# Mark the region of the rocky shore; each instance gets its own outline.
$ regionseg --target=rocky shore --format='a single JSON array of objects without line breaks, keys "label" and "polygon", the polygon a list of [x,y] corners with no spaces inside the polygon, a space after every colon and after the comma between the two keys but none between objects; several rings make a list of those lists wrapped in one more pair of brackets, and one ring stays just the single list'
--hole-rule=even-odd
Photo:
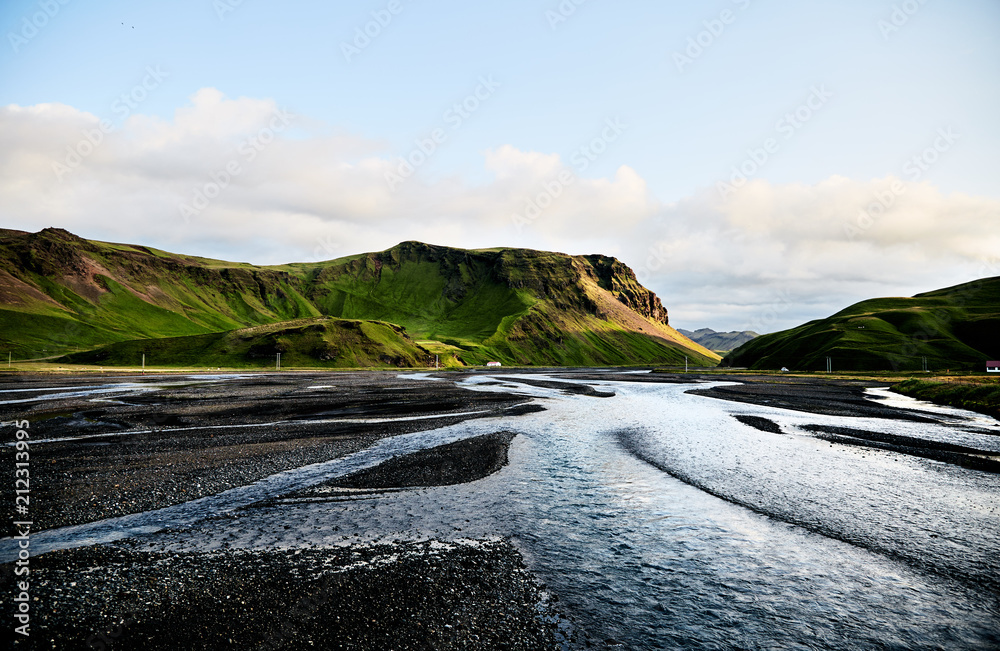
[{"label": "rocky shore", "polygon": [[313,550],[232,551],[197,554],[177,554],[136,551],[125,545],[107,545],[50,553],[35,559],[33,594],[40,605],[29,636],[14,648],[91,649],[232,649],[265,651],[275,649],[482,649],[539,650],[556,648],[557,615],[547,606],[549,597],[526,571],[518,551],[505,541],[446,543],[432,541]]}]

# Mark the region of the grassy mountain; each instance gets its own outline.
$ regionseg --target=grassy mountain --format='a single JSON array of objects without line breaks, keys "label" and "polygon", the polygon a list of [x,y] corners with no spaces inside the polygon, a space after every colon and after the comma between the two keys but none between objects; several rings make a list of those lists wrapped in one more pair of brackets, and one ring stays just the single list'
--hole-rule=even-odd
[{"label": "grassy mountain", "polygon": [[677,329],[681,334],[709,349],[718,353],[728,352],[761,335],[752,331],[742,331],[718,332],[708,328],[703,328],[692,332],[682,329]]},{"label": "grassy mountain", "polygon": [[785,367],[794,370],[826,370],[826,356],[831,356],[834,370],[922,370],[924,357],[929,370],[957,369],[982,370],[987,359],[1000,359],[1000,276],[980,280],[907,298],[881,298],[860,302],[828,318],[813,321],[789,330],[761,336],[731,352],[723,361],[724,365],[766,369]]},{"label": "grassy mountain", "polygon": [[[245,328],[291,322],[283,337],[290,350],[312,345],[288,340],[316,335],[301,333],[299,320],[326,317],[349,321],[377,321],[401,327],[397,334],[452,363],[478,364],[493,359],[508,363],[547,365],[586,365],[682,362],[685,354],[696,363],[713,364],[719,357],[671,329],[659,299],[637,282],[632,271],[618,260],[598,255],[577,256],[520,249],[461,250],[408,241],[382,252],[357,255],[330,261],[265,267],[174,254],[146,247],[89,241],[58,229],[47,229],[36,234],[0,230],[0,346],[22,359],[80,352],[132,340],[191,338],[170,344],[171,350],[189,346],[232,357],[227,365],[245,360],[239,348],[207,335],[242,337]],[[107,360],[131,359],[138,343],[103,350]],[[341,327],[326,323],[324,337],[334,345]]]}]

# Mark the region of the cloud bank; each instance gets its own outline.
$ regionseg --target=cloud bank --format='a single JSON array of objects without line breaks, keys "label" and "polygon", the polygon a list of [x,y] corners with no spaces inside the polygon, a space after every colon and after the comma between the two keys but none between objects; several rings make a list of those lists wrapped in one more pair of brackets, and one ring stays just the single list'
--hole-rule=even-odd
[{"label": "cloud bank", "polygon": [[[710,187],[670,204],[652,196],[642,176],[625,165],[608,178],[588,177],[584,161],[502,145],[482,153],[489,180],[475,185],[458,175],[430,178],[419,155],[388,151],[383,143],[340,132],[288,112],[270,100],[226,97],[216,89],[204,88],[169,121],[135,112],[119,124],[62,104],[0,107],[0,218],[4,227],[34,231],[55,225],[93,239],[140,243],[180,252],[264,264],[327,259],[386,247],[410,239],[462,247],[513,246],[616,255],[635,269],[644,283],[661,295],[676,326],[772,331],[830,314],[863,297],[924,291],[1000,272],[1000,199],[955,194],[946,196],[927,183],[905,182],[892,176],[862,181],[835,176],[815,185],[774,185],[759,179],[724,197]],[[398,183],[401,159],[416,162],[403,181]],[[611,122],[605,137],[615,137]]]}]

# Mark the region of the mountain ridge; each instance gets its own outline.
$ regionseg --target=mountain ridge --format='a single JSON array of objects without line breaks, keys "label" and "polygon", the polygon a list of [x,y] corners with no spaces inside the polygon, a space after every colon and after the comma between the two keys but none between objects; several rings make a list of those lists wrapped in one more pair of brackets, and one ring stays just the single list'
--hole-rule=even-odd
[{"label": "mountain ridge", "polygon": [[715,331],[709,328],[703,328],[693,331],[678,329],[681,334],[715,352],[728,352],[760,336],[757,332],[749,331],[737,331],[723,332]]},{"label": "mountain ridge", "polygon": [[487,358],[512,363],[565,365],[590,364],[672,363],[690,355],[709,365],[720,358],[672,329],[660,298],[639,284],[632,270],[615,258],[599,255],[577,256],[526,249],[459,249],[408,241],[379,252],[363,253],[327,261],[263,266],[170,253],[149,247],[87,240],[61,229],[45,229],[37,233],[0,230],[0,343],[22,358],[79,352],[131,340],[204,335],[281,322],[324,317],[347,320],[380,321],[401,326],[414,341],[426,340],[430,352],[453,357],[457,363],[480,363]]}]

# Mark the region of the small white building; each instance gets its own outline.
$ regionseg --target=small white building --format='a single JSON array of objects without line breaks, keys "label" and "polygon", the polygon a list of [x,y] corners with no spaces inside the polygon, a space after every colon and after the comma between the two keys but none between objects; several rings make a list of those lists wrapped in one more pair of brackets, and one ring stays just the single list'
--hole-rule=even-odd
[{"label": "small white building", "polygon": [[502,365],[500,362],[496,361],[489,361],[486,366],[489,367],[501,367]]},{"label": "small white building", "polygon": [[986,361],[986,369],[988,373],[1000,373],[1000,361]]}]

